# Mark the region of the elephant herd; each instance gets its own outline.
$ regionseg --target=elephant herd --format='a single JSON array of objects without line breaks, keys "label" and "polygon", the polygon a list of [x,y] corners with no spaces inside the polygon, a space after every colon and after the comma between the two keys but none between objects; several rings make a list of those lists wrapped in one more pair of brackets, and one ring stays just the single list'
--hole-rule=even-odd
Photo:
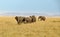
[{"label": "elephant herd", "polygon": [[[31,23],[36,22],[36,18],[35,15],[34,15],[27,17],[19,16],[15,16],[15,20],[16,20],[18,24],[25,23]],[[45,21],[46,19],[46,17],[44,16],[40,16],[39,15],[38,20]]]}]

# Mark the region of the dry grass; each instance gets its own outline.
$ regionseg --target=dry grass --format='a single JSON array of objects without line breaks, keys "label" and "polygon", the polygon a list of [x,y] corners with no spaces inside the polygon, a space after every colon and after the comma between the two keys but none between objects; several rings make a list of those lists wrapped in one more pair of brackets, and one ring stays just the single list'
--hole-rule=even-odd
[{"label": "dry grass", "polygon": [[18,25],[15,19],[13,18],[15,17],[7,16],[4,16],[0,17],[0,37],[60,37],[60,18],[47,18],[46,21],[38,21],[38,20],[34,23],[23,24],[23,23],[20,25]]}]

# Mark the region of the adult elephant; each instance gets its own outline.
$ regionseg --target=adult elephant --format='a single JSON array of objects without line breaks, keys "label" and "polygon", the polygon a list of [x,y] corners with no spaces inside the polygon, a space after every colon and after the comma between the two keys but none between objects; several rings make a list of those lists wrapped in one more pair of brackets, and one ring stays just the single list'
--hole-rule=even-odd
[{"label": "adult elephant", "polygon": [[46,17],[44,16],[40,16],[39,15],[38,20],[45,21],[46,19]]},{"label": "adult elephant", "polygon": [[25,19],[24,23],[31,23],[32,22],[32,18],[28,17],[25,17]]},{"label": "adult elephant", "polygon": [[36,22],[36,18],[35,15],[33,15],[29,17],[32,19],[32,22]]},{"label": "adult elephant", "polygon": [[18,24],[20,24],[25,21],[25,17],[20,16],[16,16],[15,18]]}]

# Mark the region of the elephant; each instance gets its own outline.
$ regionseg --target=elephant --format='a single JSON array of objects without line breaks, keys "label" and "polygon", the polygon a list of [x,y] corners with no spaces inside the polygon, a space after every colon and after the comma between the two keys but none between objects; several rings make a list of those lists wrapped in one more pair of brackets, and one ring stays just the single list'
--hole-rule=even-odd
[{"label": "elephant", "polygon": [[16,16],[15,18],[18,24],[19,24],[25,21],[25,17],[20,16]]},{"label": "elephant", "polygon": [[45,21],[46,19],[46,17],[44,16],[40,16],[39,15],[38,20]]},{"label": "elephant", "polygon": [[25,23],[29,23],[36,22],[36,17],[33,15],[28,17],[16,16],[15,18],[18,24]]},{"label": "elephant", "polygon": [[25,17],[25,19],[24,23],[31,23],[32,22],[32,18],[28,17]]},{"label": "elephant", "polygon": [[31,19],[32,17],[32,22],[36,22],[36,18],[34,15],[30,16]]}]

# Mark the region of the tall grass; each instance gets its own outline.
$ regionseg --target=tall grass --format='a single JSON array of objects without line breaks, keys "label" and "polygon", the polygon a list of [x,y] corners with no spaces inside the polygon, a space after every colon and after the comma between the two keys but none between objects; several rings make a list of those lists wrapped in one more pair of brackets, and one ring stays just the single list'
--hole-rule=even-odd
[{"label": "tall grass", "polygon": [[47,18],[46,21],[38,21],[38,18],[36,22],[32,23],[25,24],[23,23],[20,25],[18,25],[14,17],[6,16],[5,17],[3,16],[1,17],[0,18],[0,37],[60,37],[60,18]]}]

